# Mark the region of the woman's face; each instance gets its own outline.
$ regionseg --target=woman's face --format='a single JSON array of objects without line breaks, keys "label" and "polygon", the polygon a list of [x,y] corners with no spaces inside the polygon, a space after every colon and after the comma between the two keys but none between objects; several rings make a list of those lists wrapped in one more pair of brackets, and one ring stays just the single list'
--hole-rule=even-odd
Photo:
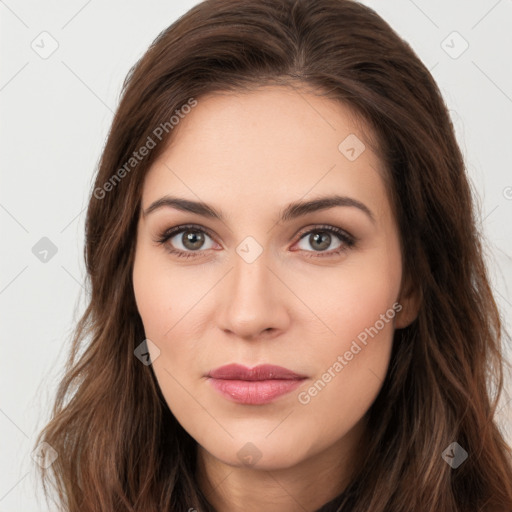
[{"label": "woman's face", "polygon": [[[332,100],[282,87],[267,87],[237,95],[225,93],[201,98],[174,130],[172,143],[150,169],[144,183],[133,274],[135,296],[153,361],[153,369],[167,404],[179,422],[209,456],[229,465],[274,469],[290,467],[322,453],[335,453],[351,435],[362,430],[365,415],[381,388],[389,363],[394,329],[412,321],[407,298],[400,297],[402,266],[397,227],[381,175],[385,171],[349,109]],[[181,207],[152,204],[167,196],[180,199]],[[233,363],[247,368],[242,373],[214,370]],[[314,201],[337,196],[337,205],[321,208]],[[180,225],[193,225],[159,243],[165,233]],[[246,370],[261,365],[277,365],[290,373],[268,368],[252,372]],[[312,206],[288,206],[312,202]]]}]

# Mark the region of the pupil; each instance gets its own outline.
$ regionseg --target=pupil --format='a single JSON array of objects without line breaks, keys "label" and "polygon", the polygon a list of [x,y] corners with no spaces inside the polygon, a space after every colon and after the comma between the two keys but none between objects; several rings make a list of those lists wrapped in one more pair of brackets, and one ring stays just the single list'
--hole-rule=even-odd
[{"label": "pupil", "polygon": [[[314,237],[313,238],[312,246],[314,247],[314,243],[318,242],[320,239],[320,245],[319,249],[324,249],[330,246],[330,234],[323,232],[321,232],[310,236]],[[322,243],[322,239],[323,237],[323,241]]]},{"label": "pupil", "polygon": [[203,241],[203,237],[202,233],[189,231],[186,235],[184,240],[184,244],[186,248],[192,249],[196,249],[201,246],[201,245]]}]

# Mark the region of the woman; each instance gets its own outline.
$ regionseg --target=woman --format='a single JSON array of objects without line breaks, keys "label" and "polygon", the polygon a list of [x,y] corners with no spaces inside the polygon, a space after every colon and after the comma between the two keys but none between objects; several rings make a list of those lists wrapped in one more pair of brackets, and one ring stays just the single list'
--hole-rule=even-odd
[{"label": "woman", "polygon": [[432,77],[411,49],[373,10],[350,0],[206,0],[162,32],[128,75],[91,194],[86,223],[86,261],[92,300],[77,327],[66,375],[60,386],[51,420],[39,437],[59,455],[42,475],[47,483],[52,477],[66,511],[184,511],[329,510],[386,512],[512,511],[512,454],[493,418],[503,382],[502,327],[485,268],[464,164],[443,99]]}]

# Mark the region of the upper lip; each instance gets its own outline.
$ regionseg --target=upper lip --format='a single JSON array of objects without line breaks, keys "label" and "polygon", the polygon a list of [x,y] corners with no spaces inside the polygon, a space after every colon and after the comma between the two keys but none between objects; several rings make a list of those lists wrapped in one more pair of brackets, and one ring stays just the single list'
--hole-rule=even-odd
[{"label": "upper lip", "polygon": [[306,376],[298,374],[290,370],[280,366],[265,364],[250,368],[237,364],[230,364],[211,370],[207,377],[218,379],[231,380],[260,381],[265,380],[297,380],[306,378]]}]

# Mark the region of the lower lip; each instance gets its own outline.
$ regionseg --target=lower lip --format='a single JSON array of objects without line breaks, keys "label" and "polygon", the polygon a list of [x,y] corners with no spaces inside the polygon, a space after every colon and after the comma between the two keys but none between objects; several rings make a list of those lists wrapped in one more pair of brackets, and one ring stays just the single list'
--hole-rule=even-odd
[{"label": "lower lip", "polygon": [[224,396],[230,400],[241,404],[254,405],[260,405],[272,402],[275,399],[294,390],[301,384],[304,379],[288,380],[269,380],[255,381],[233,380],[219,379],[209,378],[211,385]]}]

